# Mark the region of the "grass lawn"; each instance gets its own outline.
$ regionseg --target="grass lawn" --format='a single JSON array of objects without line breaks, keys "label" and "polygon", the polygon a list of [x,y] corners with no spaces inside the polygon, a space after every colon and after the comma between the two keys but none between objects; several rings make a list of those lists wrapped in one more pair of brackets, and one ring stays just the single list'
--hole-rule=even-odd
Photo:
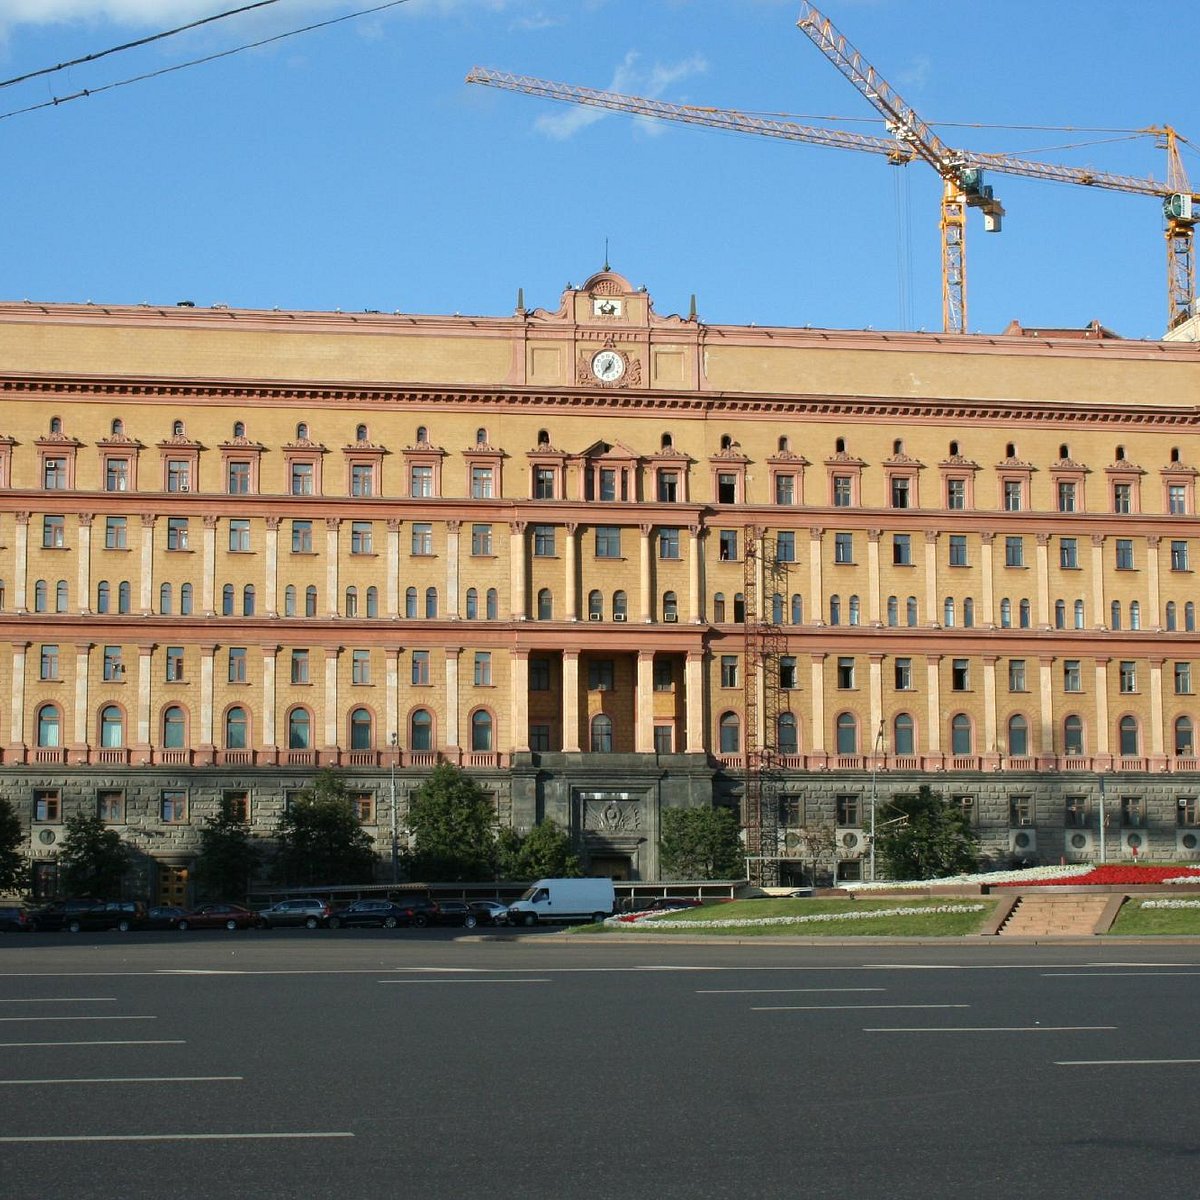
[{"label": "grass lawn", "polygon": [[[949,937],[976,934],[983,928],[996,902],[988,897],[940,898],[906,898],[893,896],[883,900],[820,900],[793,898],[748,900],[714,903],[675,913],[649,921],[621,926],[584,926],[586,932],[602,932],[620,936],[632,932],[722,936],[813,936],[836,937],[871,936],[928,936]],[[726,926],[717,923],[726,921],[871,912],[881,912],[880,916],[858,916],[850,919]],[[901,915],[887,915],[894,909],[934,909],[944,905],[962,906],[983,905],[979,911]],[[693,927],[693,921],[711,926],[707,929]]]},{"label": "grass lawn", "polygon": [[1115,935],[1200,935],[1200,908],[1180,909],[1169,909],[1141,908],[1142,899],[1132,898],[1125,902],[1110,932]]}]

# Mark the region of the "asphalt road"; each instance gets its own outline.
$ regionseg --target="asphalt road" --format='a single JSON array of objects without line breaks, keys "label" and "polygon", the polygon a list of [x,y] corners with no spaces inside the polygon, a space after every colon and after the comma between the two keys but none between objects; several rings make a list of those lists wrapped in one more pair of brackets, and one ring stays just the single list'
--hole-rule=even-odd
[{"label": "asphalt road", "polygon": [[50,1197],[459,1198],[754,1198],[1127,1197],[1197,1194],[1195,1096],[1200,1073],[1200,947],[1114,944],[1054,947],[903,946],[635,945],[588,938],[567,946],[536,932],[494,941],[450,931],[298,931],[14,936],[0,937],[0,1194],[7,1200]]}]

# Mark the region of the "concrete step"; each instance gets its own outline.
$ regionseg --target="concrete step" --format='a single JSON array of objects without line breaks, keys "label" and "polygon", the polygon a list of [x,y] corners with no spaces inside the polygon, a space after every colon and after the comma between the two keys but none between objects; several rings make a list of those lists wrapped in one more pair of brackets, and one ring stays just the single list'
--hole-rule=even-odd
[{"label": "concrete step", "polygon": [[1032,894],[1020,898],[1009,917],[999,931],[999,936],[1087,936],[1093,934],[1109,902],[1108,895],[1086,896],[1074,895]]}]

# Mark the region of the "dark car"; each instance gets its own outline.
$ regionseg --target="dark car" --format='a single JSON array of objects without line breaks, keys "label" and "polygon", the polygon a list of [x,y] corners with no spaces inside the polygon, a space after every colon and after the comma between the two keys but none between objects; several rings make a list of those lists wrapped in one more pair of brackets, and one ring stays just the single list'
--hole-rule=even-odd
[{"label": "dark car", "polygon": [[396,915],[400,924],[423,928],[437,921],[439,905],[427,897],[403,897],[394,901],[396,908]]},{"label": "dark car", "polygon": [[404,924],[411,924],[415,909],[411,903],[401,904],[386,900],[366,899],[356,901],[345,907],[334,911],[328,919],[329,928],[350,927],[377,926],[391,929]]},{"label": "dark car", "polygon": [[642,911],[676,911],[684,909],[699,907],[703,904],[703,900],[692,897],[673,897],[666,896],[656,898],[647,905]]},{"label": "dark car", "polygon": [[121,932],[144,928],[148,913],[147,906],[141,901],[123,901],[100,902],[68,919],[66,927],[71,932],[110,930],[117,930]]},{"label": "dark car", "polygon": [[430,917],[431,922],[441,925],[461,926],[467,928],[475,928],[480,922],[479,915],[468,902],[461,900],[445,899],[437,902],[435,910]]},{"label": "dark car", "polygon": [[471,908],[476,914],[480,924],[508,925],[508,905],[500,901],[488,900],[476,900],[469,902]]},{"label": "dark car", "polygon": [[83,897],[56,901],[35,910],[31,915],[36,929],[40,931],[54,931],[66,929],[77,916],[101,903],[96,897]]},{"label": "dark car", "polygon": [[0,931],[11,932],[32,931],[36,928],[31,914],[23,905],[2,905],[0,909]]},{"label": "dark car", "polygon": [[258,913],[261,926],[267,928],[304,926],[310,930],[325,926],[329,921],[332,907],[325,901],[314,898],[299,898],[280,901]]},{"label": "dark car", "polygon": [[213,903],[200,906],[183,914],[175,923],[178,930],[222,928],[229,930],[246,929],[259,925],[259,915],[241,906],[227,903]]},{"label": "dark car", "polygon": [[149,909],[146,917],[145,928],[150,929],[177,929],[179,919],[185,916],[187,910],[181,907],[168,905],[166,906],[156,906]]}]

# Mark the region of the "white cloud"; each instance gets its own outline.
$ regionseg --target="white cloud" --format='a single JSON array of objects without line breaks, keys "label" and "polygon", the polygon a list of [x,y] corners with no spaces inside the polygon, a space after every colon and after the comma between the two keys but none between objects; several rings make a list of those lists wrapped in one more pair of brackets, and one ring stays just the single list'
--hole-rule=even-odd
[{"label": "white cloud", "polygon": [[[657,63],[645,70],[639,64],[638,51],[629,51],[615,70],[611,82],[604,90],[647,98],[657,98],[670,86],[707,70],[707,61],[699,53],[672,64]],[[579,105],[574,105],[562,111],[544,115],[537,119],[535,126],[539,131],[556,140],[565,140],[608,115],[611,110]],[[662,126],[649,118],[638,122],[649,133],[656,135],[662,132]]]}]

